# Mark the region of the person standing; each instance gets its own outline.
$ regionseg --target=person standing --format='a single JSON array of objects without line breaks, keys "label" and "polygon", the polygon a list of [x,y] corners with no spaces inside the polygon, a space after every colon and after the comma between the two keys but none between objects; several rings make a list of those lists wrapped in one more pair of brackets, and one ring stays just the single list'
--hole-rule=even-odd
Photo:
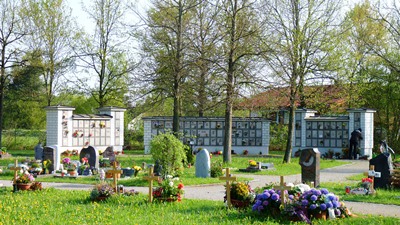
[{"label": "person standing", "polygon": [[356,130],[354,130],[351,134],[349,150],[349,153],[348,158],[351,159],[356,159],[357,154],[357,150],[361,140],[363,140],[362,133],[362,129],[360,128]]}]

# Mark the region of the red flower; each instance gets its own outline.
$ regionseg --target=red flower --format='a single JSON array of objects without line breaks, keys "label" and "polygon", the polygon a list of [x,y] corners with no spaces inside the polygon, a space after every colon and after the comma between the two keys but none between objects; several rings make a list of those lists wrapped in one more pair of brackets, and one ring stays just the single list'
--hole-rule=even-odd
[{"label": "red flower", "polygon": [[178,184],[178,189],[183,189],[184,187],[185,186],[181,183]]}]

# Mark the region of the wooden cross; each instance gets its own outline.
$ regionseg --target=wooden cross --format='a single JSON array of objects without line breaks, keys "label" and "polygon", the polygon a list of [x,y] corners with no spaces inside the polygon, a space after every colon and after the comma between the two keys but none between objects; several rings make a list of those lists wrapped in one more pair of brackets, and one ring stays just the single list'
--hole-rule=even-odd
[{"label": "wooden cross", "polygon": [[370,188],[370,192],[373,193],[374,191],[374,178],[375,176],[374,165],[370,165],[369,167],[369,171],[364,173],[364,175],[365,175],[372,179],[371,187]]},{"label": "wooden cross", "polygon": [[18,171],[22,170],[20,169],[22,168],[18,166],[18,161],[16,158],[14,167],[12,167],[9,169],[14,171],[14,174],[13,185],[14,191],[18,190],[16,188],[16,183]]},{"label": "wooden cross", "polygon": [[114,161],[113,164],[113,170],[111,170],[107,171],[107,172],[112,174],[113,176],[113,181],[114,191],[119,193],[119,191],[117,189],[117,176],[118,174],[122,174],[122,170],[117,170],[117,162]]},{"label": "wooden cross", "polygon": [[149,169],[149,175],[142,178],[144,179],[148,181],[149,181],[149,202],[151,203],[153,199],[153,181],[157,181],[159,180],[159,176],[154,176],[153,169],[154,171],[154,167],[152,165]]},{"label": "wooden cross", "polygon": [[231,207],[231,194],[230,196],[231,187],[230,182],[232,181],[236,181],[237,179],[237,177],[231,176],[230,172],[230,168],[226,168],[226,176],[224,177],[219,177],[220,180],[226,180],[226,191],[227,201],[228,207]]},{"label": "wooden cross", "polygon": [[281,201],[281,205],[279,206],[283,208],[284,206],[285,194],[285,190],[290,190],[293,188],[290,186],[285,186],[284,180],[284,176],[280,176],[280,185],[278,186],[274,186],[274,189],[279,190],[281,191],[280,195]]}]

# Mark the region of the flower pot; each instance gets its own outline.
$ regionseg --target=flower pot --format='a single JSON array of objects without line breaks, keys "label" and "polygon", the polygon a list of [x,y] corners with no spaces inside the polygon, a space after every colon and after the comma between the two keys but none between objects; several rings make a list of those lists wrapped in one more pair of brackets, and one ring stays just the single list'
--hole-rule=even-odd
[{"label": "flower pot", "polygon": [[17,183],[17,189],[20,190],[29,190],[31,185],[30,183]]},{"label": "flower pot", "polygon": [[312,218],[324,220],[326,220],[327,214],[327,212],[326,211],[322,211],[320,212],[315,212],[311,214]]},{"label": "flower pot", "polygon": [[74,170],[75,171],[68,171],[69,175],[72,176],[76,176],[77,174],[78,173]]},{"label": "flower pot", "polygon": [[231,199],[231,203],[233,207],[238,208],[245,208],[249,206],[250,205],[250,201],[246,200],[241,200]]},{"label": "flower pot", "polygon": [[99,202],[104,201],[109,197],[107,196],[99,196],[97,197],[92,201],[94,201]]}]

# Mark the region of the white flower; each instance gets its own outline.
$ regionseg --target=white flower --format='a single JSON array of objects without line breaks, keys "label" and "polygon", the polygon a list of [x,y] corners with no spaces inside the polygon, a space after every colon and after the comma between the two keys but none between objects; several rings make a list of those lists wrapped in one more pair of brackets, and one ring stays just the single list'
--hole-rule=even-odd
[{"label": "white flower", "polygon": [[171,186],[172,188],[174,184],[171,180],[169,183],[170,188]]},{"label": "white flower", "polygon": [[172,175],[167,175],[166,178],[168,179],[172,179],[173,178]]},{"label": "white flower", "polygon": [[305,184],[297,184],[295,187],[299,188],[302,194],[303,193],[306,191],[309,191],[311,189],[309,185]]}]

